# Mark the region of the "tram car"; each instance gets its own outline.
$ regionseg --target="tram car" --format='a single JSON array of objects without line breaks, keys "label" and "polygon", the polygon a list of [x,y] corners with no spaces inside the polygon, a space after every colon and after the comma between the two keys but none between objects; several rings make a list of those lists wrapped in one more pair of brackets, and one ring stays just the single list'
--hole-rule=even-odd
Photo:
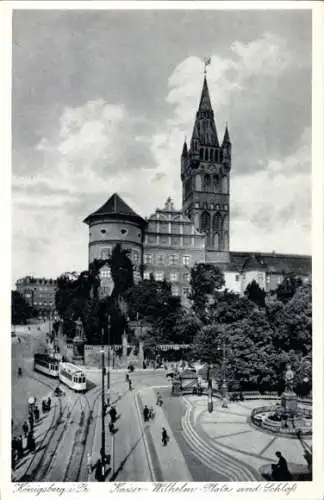
[{"label": "tram car", "polygon": [[45,374],[52,377],[58,378],[59,374],[59,360],[54,357],[44,353],[34,353],[34,370]]},{"label": "tram car", "polygon": [[61,382],[77,392],[82,392],[86,391],[86,378],[84,373],[81,369],[74,365],[70,363],[65,362],[61,362],[59,366],[59,379]]}]

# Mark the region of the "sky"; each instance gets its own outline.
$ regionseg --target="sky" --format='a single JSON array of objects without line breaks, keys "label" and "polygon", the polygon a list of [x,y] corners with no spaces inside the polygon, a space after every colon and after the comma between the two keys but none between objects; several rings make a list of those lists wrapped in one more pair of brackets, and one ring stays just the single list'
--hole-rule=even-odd
[{"label": "sky", "polygon": [[55,277],[66,271],[87,269],[88,258],[88,228],[82,220],[98,208],[116,191],[141,216],[149,216],[171,196],[177,208],[181,208],[180,158],[184,137],[190,139],[203,83],[204,57],[211,57],[207,78],[219,138],[222,139],[227,121],[232,142],[230,250],[277,252],[311,254],[311,13],[307,11],[134,10],[122,11],[19,10],[14,12],[12,30],[12,283],[22,276]]}]

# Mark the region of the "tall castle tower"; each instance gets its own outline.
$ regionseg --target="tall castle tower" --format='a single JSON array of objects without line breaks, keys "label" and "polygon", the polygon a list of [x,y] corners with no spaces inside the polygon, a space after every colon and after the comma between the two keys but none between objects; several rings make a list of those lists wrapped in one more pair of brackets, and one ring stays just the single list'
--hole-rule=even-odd
[{"label": "tall castle tower", "polygon": [[219,264],[229,262],[230,182],[231,158],[231,143],[227,125],[222,143],[219,144],[213,110],[211,104],[207,82],[205,74],[200,102],[196,117],[189,149],[185,140],[181,157],[181,169],[182,191],[183,211],[194,223],[196,229],[206,234],[206,261]]}]

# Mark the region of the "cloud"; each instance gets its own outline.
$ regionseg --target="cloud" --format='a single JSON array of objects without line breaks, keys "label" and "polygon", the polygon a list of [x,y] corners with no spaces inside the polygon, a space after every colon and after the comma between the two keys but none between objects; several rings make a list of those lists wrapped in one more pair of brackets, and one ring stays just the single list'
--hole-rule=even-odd
[{"label": "cloud", "polygon": [[[198,57],[191,56],[181,61],[169,77],[164,100],[168,112],[165,119],[152,124],[142,110],[137,115],[123,104],[94,98],[74,107],[64,107],[47,128],[51,132],[43,136],[33,148],[13,152],[13,257],[16,278],[27,273],[54,275],[70,269],[84,269],[87,265],[88,229],[81,221],[106,201],[113,192],[118,192],[141,216],[148,216],[171,195],[177,207],[181,208],[180,156],[185,135],[190,139],[202,86],[202,62]],[[223,56],[219,55],[216,47],[212,54],[212,64],[208,68],[208,83],[220,140],[227,120],[233,145],[233,160],[231,180],[231,249],[292,251],[294,241],[298,241],[298,251],[309,251],[310,195],[310,101],[310,72],[283,39],[271,33],[265,33],[262,37],[245,43],[235,41]]]}]

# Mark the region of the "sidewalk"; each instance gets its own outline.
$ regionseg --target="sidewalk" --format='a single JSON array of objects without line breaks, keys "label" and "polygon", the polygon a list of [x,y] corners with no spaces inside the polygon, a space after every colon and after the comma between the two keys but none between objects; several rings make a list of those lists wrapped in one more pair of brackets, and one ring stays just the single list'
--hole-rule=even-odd
[{"label": "sidewalk", "polygon": [[[153,406],[155,414],[155,418],[147,424],[146,428],[150,435],[154,446],[162,477],[162,481],[166,482],[175,481],[193,481],[180,448],[168,423],[163,407],[158,407],[156,404],[156,392],[151,388],[138,391],[141,412],[145,406],[143,405]],[[170,439],[167,446],[163,446],[161,439],[162,426],[166,429]]]},{"label": "sidewalk", "polygon": [[[59,409],[58,408],[59,404],[58,401],[52,401],[52,405],[50,410],[41,416],[38,423],[34,423],[34,435],[36,447],[35,451],[31,452],[25,448],[27,439],[23,438],[24,453],[22,458],[16,462],[15,468],[12,472],[12,481],[18,482],[24,480],[23,478],[27,473],[27,477],[31,473],[33,468],[37,465],[42,449],[42,444],[47,432],[58,414]],[[52,395],[51,391],[48,396]]]}]

